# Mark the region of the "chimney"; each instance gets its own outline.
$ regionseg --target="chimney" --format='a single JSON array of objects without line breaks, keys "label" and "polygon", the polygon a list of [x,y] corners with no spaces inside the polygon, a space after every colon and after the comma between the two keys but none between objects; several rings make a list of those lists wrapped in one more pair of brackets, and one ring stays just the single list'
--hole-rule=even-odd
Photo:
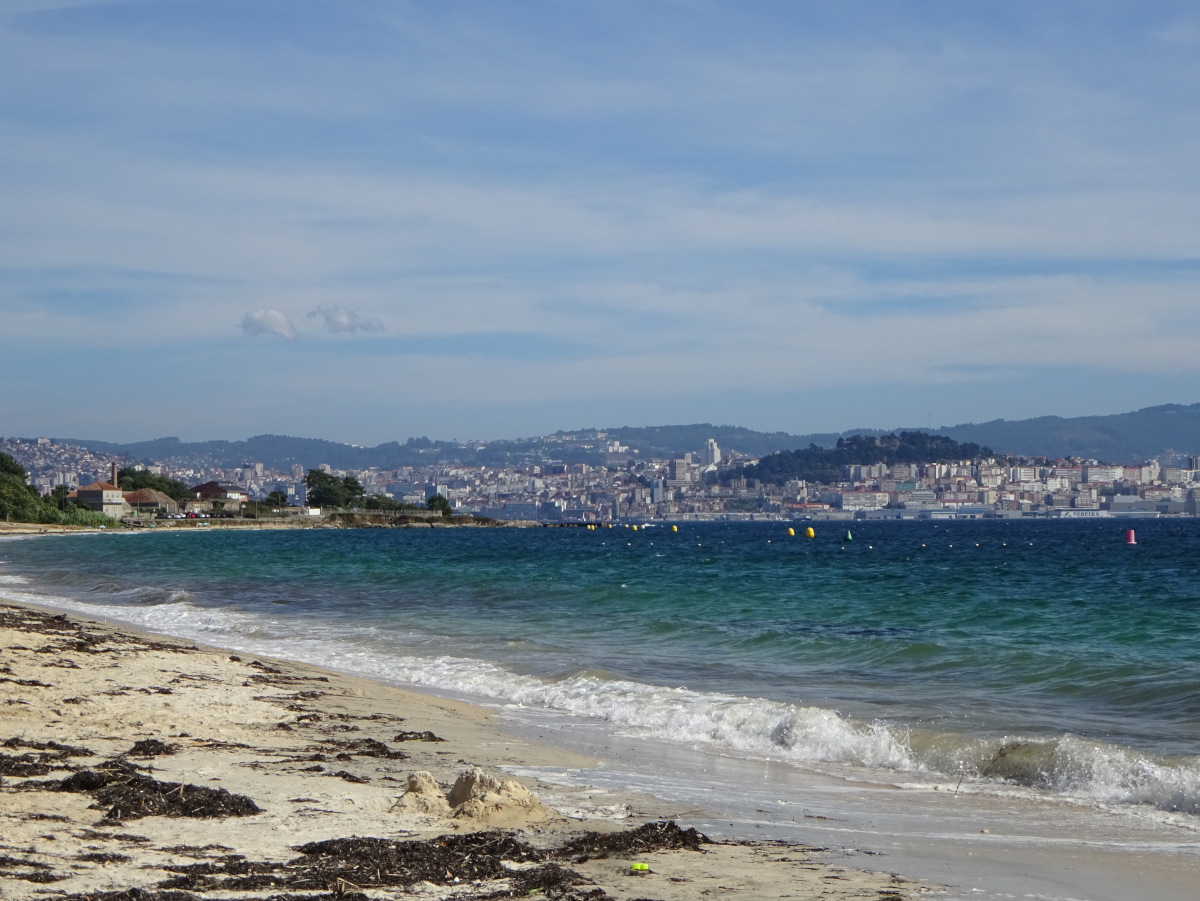
[{"label": "chimney", "polygon": [[115,487],[119,487],[118,478],[119,466],[117,462],[113,462],[111,465],[111,484]]}]

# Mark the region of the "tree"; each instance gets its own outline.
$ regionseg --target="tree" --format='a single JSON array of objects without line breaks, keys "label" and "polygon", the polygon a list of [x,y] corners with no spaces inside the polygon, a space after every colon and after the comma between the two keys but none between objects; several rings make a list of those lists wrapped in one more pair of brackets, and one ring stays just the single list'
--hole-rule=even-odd
[{"label": "tree", "polygon": [[65,510],[67,506],[67,496],[71,490],[68,485],[58,485],[44,498],[57,509],[61,510]]},{"label": "tree", "polygon": [[89,526],[112,525],[114,521],[102,513],[90,510],[76,504],[68,505],[65,510],[58,510],[59,498],[65,499],[68,489],[64,486],[59,486],[49,495],[42,497],[35,486],[25,484],[25,469],[8,454],[0,453],[0,517],[8,521]]},{"label": "tree", "polygon": [[427,508],[432,511],[440,511],[444,517],[450,517],[452,514],[452,509],[448,500],[440,494],[435,494],[428,498],[426,504]]},{"label": "tree", "polygon": [[143,470],[123,469],[118,472],[118,487],[125,492],[146,489],[151,489],[163,492],[179,503],[183,503],[193,499],[193,495],[189,488],[181,482]]},{"label": "tree", "polygon": [[287,493],[281,490],[274,490],[269,493],[266,499],[268,503],[275,507],[287,506]]},{"label": "tree", "polygon": [[355,505],[364,494],[364,490],[360,483],[353,476],[347,476],[342,479],[319,470],[309,470],[306,476],[307,502],[312,506],[341,508]]},{"label": "tree", "polygon": [[29,491],[22,478],[6,473],[0,476],[0,514],[5,520],[21,522],[40,522],[43,506],[54,513],[54,507],[44,504]]},{"label": "tree", "polygon": [[0,475],[13,475],[18,476],[23,484],[27,474],[24,468],[10,455],[6,453],[0,452]]},{"label": "tree", "polygon": [[364,509],[375,511],[393,512],[403,509],[406,505],[391,498],[380,495],[373,495],[365,498],[362,505]]}]

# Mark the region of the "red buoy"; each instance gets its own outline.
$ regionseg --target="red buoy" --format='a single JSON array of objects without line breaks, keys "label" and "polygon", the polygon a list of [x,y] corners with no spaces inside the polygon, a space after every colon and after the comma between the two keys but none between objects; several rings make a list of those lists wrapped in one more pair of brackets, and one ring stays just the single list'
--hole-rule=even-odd
[{"label": "red buoy", "polygon": [[1127,545],[1136,545],[1135,532],[1132,528],[1131,530],[1127,530]]}]

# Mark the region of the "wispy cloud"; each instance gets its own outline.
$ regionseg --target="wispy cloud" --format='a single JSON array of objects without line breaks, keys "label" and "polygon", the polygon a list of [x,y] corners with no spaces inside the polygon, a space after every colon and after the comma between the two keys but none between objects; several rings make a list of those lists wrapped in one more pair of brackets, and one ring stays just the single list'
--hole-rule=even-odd
[{"label": "wispy cloud", "polygon": [[307,318],[315,318],[320,319],[324,328],[331,333],[345,333],[356,334],[362,332],[381,332],[385,330],[383,323],[377,319],[363,317],[357,312],[340,307],[333,307],[322,303],[315,309],[307,314]]},{"label": "wispy cloud", "polygon": [[256,336],[272,334],[291,340],[296,337],[296,330],[286,314],[276,309],[261,309],[247,312],[240,325],[243,333],[249,336]]}]

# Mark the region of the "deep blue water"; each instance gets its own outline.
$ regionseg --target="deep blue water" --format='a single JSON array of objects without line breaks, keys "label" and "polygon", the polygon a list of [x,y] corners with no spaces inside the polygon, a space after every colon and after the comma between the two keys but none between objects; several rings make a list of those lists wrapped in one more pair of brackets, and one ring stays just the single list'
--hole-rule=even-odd
[{"label": "deep blue water", "polygon": [[[1200,813],[1200,522],[1189,520],[850,523],[853,541],[844,541],[845,525],[818,522],[816,538],[787,537],[785,524],[687,525],[646,529],[493,529],[157,533],[12,541],[0,545],[0,593],[51,596],[59,603],[228,647],[243,647],[408,682],[556,708],[671,739],[715,744],[730,754],[1008,779],[1045,789]],[[1128,526],[1137,527],[1138,545],[1125,545]],[[1022,754],[996,754],[1023,741]]]}]

